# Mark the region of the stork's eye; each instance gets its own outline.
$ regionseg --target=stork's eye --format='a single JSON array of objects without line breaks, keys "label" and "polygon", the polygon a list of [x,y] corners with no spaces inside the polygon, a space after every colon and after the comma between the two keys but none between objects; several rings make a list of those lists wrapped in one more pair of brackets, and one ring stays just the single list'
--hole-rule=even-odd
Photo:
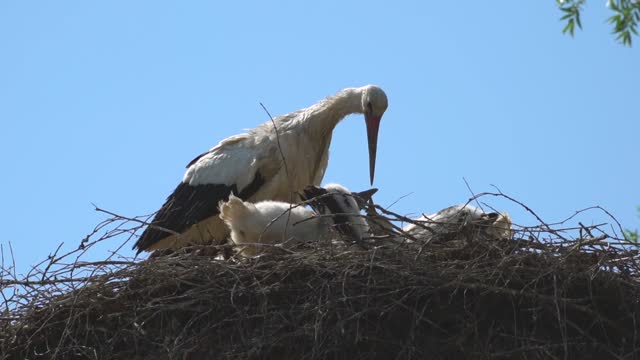
[{"label": "stork's eye", "polygon": [[367,104],[367,108],[369,112],[372,112],[372,106],[371,102],[368,102]]}]

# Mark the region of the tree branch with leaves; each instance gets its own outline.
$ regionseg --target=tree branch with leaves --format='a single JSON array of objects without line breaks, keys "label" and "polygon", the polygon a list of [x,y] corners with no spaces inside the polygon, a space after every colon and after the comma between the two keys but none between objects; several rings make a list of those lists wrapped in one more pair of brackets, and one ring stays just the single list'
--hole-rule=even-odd
[{"label": "tree branch with leaves", "polygon": [[[613,27],[612,33],[616,36],[616,40],[622,44],[627,46],[631,46],[633,37],[638,35],[638,31],[637,27],[640,20],[640,0],[608,0],[606,6],[611,9],[614,13],[608,20]],[[563,34],[567,34],[574,36],[575,28],[582,29],[581,14],[586,0],[556,0],[557,5],[564,14],[561,18],[562,21],[567,21],[563,29]]]}]

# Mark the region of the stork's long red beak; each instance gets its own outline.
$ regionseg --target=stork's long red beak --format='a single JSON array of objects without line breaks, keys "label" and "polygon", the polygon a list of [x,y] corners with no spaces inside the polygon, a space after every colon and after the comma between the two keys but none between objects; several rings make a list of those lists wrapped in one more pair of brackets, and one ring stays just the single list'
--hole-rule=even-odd
[{"label": "stork's long red beak", "polygon": [[367,131],[369,154],[370,181],[372,185],[373,184],[375,172],[375,168],[377,147],[377,143],[379,127],[381,117],[372,116],[365,113],[365,119]]}]

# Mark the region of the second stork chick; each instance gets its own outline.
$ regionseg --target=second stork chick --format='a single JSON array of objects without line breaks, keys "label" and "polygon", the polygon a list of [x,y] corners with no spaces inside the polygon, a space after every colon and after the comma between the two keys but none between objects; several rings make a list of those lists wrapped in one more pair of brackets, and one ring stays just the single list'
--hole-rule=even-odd
[{"label": "second stork chick", "polygon": [[512,221],[510,216],[505,212],[500,213],[496,212],[486,213],[481,209],[469,204],[451,206],[430,215],[424,215],[414,220],[422,226],[415,224],[406,225],[403,230],[413,236],[418,237],[425,241],[444,241],[462,238],[468,241],[475,239],[497,239],[510,238],[512,233]]}]

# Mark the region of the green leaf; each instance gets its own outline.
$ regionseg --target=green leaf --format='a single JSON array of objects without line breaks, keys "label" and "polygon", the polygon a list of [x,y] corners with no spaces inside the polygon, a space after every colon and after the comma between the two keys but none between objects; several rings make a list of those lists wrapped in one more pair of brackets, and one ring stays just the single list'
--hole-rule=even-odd
[{"label": "green leaf", "polygon": [[615,15],[611,16],[608,20],[609,23],[612,24],[616,23],[620,21],[620,15]]},{"label": "green leaf", "polygon": [[573,38],[574,34],[574,28],[575,26],[574,19],[570,19],[567,23],[563,30],[562,29],[563,34],[564,34],[568,32]]}]

